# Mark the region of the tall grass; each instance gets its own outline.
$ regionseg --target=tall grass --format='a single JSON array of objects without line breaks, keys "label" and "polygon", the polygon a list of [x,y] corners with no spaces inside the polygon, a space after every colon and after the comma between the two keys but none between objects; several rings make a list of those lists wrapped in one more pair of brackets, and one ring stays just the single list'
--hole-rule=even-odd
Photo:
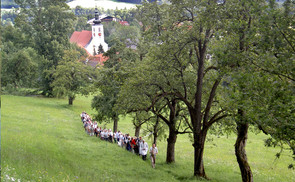
[{"label": "tall grass", "polygon": [[[2,131],[1,162],[2,170],[1,181],[11,181],[11,179],[23,181],[170,181],[197,181],[202,180],[193,178],[193,149],[191,143],[186,135],[178,136],[176,147],[176,163],[169,165],[165,164],[166,141],[160,141],[158,145],[159,153],[157,157],[157,164],[155,169],[151,168],[149,161],[143,161],[138,157],[114,144],[108,143],[87,135],[84,131],[79,115],[83,110],[93,115],[94,111],[90,109],[91,97],[80,97],[75,100],[73,106],[67,106],[67,100],[32,97],[8,96],[2,96]],[[256,135],[251,132],[247,146],[248,156],[253,172],[255,181],[295,181],[295,171],[288,170],[287,165],[292,160],[287,152],[279,160],[275,160],[274,155],[280,150],[276,148],[267,148],[263,146],[263,140],[267,137],[261,134]],[[219,137],[209,136],[215,140],[206,143],[204,159],[207,175],[214,181],[241,181],[239,169],[235,158],[233,145],[235,140],[235,135]],[[134,129],[128,116],[119,121],[119,129],[126,133],[134,134]],[[112,128],[112,124],[107,124],[107,128]],[[151,147],[151,141],[147,142]]]}]

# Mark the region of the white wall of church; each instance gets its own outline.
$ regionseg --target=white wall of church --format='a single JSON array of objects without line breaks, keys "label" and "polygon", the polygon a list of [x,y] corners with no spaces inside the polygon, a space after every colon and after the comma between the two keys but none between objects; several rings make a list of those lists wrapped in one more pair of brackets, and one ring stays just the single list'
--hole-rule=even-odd
[{"label": "white wall of church", "polygon": [[97,53],[100,44],[102,45],[105,52],[108,50],[108,45],[104,40],[104,34],[103,25],[101,24],[97,25],[93,25],[92,28],[92,38],[90,43],[86,46],[87,51],[93,55],[94,53],[94,47]]}]

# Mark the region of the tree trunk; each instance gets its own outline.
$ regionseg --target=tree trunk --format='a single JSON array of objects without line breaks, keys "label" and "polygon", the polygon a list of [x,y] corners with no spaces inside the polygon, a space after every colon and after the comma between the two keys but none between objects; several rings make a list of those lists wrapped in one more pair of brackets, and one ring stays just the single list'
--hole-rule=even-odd
[{"label": "tree trunk", "polygon": [[135,126],[135,136],[138,137],[139,137],[141,126],[142,125],[137,126],[136,124]]},{"label": "tree trunk", "polygon": [[[237,139],[235,145],[235,154],[240,168],[242,179],[243,182],[253,182],[253,175],[249,164],[247,160],[246,150],[245,149],[247,140],[247,136],[249,125],[248,123],[241,122],[237,122]],[[240,109],[238,114],[243,115],[243,113]]]},{"label": "tree trunk", "polygon": [[73,102],[75,98],[76,97],[70,96],[68,98],[68,103],[69,105],[73,105]]},{"label": "tree trunk", "polygon": [[169,130],[169,136],[167,140],[168,144],[167,142],[167,150],[166,159],[166,163],[171,163],[175,162],[175,145],[177,138],[177,133],[174,131],[170,129]]},{"label": "tree trunk", "polygon": [[114,121],[113,126],[113,132],[117,131],[118,123],[118,117],[114,117],[113,120]]},{"label": "tree trunk", "polygon": [[203,156],[205,141],[206,136],[207,132],[208,131],[202,131],[198,134],[199,133],[194,133],[194,141],[195,141],[193,145],[194,149],[194,176],[202,177],[208,179],[205,172],[203,161]]},{"label": "tree trunk", "polygon": [[157,145],[157,141],[158,133],[153,133],[154,139],[153,143]]}]

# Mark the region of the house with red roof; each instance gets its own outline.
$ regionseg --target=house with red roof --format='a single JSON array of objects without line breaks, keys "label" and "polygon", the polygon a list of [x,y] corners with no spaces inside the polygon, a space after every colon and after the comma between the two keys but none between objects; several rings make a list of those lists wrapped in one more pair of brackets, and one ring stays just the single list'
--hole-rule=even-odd
[{"label": "house with red roof", "polygon": [[92,38],[92,32],[90,31],[83,30],[82,32],[76,31],[74,32],[70,38],[70,42],[72,43],[76,43],[79,46],[85,49],[90,57],[90,55],[92,55],[86,48],[87,46],[90,42]]},{"label": "house with red roof", "polygon": [[[85,63],[94,67],[96,67],[99,65],[103,65],[103,63],[109,58],[102,55],[104,54],[100,53],[99,49],[102,48],[104,52],[108,51],[109,48],[107,43],[105,42],[104,37],[104,31],[102,22],[118,21],[119,20],[111,16],[103,15],[99,16],[97,8],[95,10],[95,18],[88,20],[87,23],[92,25],[92,31],[83,30],[81,31],[76,31],[71,35],[70,40],[71,43],[75,43],[80,47],[86,50],[88,57]],[[124,26],[129,26],[129,23],[126,21],[119,21],[120,24]]]},{"label": "house with red roof", "polygon": [[104,65],[104,62],[109,59],[108,58],[108,57],[102,55],[104,54],[96,54],[98,55],[88,57],[84,62],[84,63],[93,67],[98,67]]},{"label": "house with red roof", "polygon": [[103,25],[100,20],[97,8],[96,7],[95,14],[95,18],[87,22],[92,25],[92,31],[81,30],[83,31],[80,31],[82,32],[76,31],[71,35],[70,40],[71,43],[75,43],[79,46],[85,49],[87,53],[89,56],[88,60],[91,61],[97,62],[97,64],[101,64],[108,59],[101,54],[99,54],[99,49],[102,48],[104,52],[108,51],[109,48],[107,43],[105,42],[104,37],[104,32]]},{"label": "house with red roof", "polygon": [[119,23],[124,26],[129,26],[129,23],[126,21],[120,21]]}]

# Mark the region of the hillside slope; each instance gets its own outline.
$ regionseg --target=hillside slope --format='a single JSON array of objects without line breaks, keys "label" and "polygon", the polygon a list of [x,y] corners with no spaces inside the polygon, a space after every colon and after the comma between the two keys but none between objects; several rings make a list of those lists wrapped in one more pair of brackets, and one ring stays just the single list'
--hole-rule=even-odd
[{"label": "hillside slope", "polygon": [[[11,179],[25,181],[170,181],[196,181],[192,178],[193,166],[193,149],[189,140],[186,136],[179,136],[176,148],[176,163],[171,165],[165,164],[165,154],[166,142],[163,141],[158,144],[159,152],[156,169],[152,169],[149,161],[144,161],[140,158],[113,144],[98,140],[97,138],[88,136],[84,131],[79,116],[81,111],[93,112],[90,108],[91,98],[81,97],[74,101],[74,107],[67,106],[67,100],[32,97],[2,96],[2,112],[1,116],[2,122],[2,133],[1,160],[2,172],[1,181],[11,181]],[[266,136],[251,134],[248,146],[247,147],[250,163],[252,167],[255,181],[295,181],[294,172],[286,169],[288,163],[290,158],[284,154],[280,160],[274,162],[274,154],[280,149],[264,148],[262,139]],[[205,156],[205,166],[209,177],[214,181],[240,181],[240,173],[235,159],[233,147],[235,136],[218,137],[209,136],[215,140],[206,143]],[[119,128],[124,132],[134,133],[130,119],[128,117],[120,119]],[[150,147],[152,142],[148,141]],[[110,123],[107,127],[111,127]]]}]

